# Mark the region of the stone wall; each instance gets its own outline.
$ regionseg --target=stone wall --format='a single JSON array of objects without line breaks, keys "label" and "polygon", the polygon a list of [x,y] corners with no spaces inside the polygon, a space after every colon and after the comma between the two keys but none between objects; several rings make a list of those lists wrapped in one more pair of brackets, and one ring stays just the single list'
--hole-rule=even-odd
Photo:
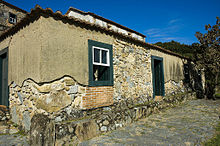
[{"label": "stone wall", "polygon": [[[21,87],[13,83],[9,86],[10,90],[10,94],[9,96],[11,113],[12,121],[17,124],[22,126],[22,128],[29,132],[31,119],[35,114],[52,115],[58,113],[64,109],[66,112],[70,109],[86,109],[95,108],[103,106],[108,106],[113,104],[113,87],[110,86],[106,87],[92,87],[84,86],[75,81],[73,78],[65,76],[57,80],[52,82],[39,85],[32,80],[28,79],[24,81]],[[59,121],[59,117],[55,120]]]},{"label": "stone wall", "polygon": [[183,73],[183,59],[164,53],[154,50],[140,46],[141,45],[134,44],[126,40],[119,39],[115,39],[113,50],[114,78],[114,100],[117,101],[127,98],[152,98],[153,94],[152,72],[151,69],[151,54],[163,58],[164,70],[165,86],[165,95],[168,95],[177,93],[181,90],[184,91],[185,89],[183,82],[184,78]]},{"label": "stone wall", "polygon": [[[150,99],[146,100],[142,100],[141,98],[134,99],[126,99],[120,102],[116,102],[112,105],[108,107],[103,107],[90,110],[78,110],[73,108],[68,110],[64,109],[58,113],[50,116],[38,115],[34,116],[32,123],[30,134],[31,140],[31,145],[45,145],[41,142],[46,142],[50,138],[50,144],[55,145],[61,145],[76,144],[80,141],[83,141],[92,138],[96,136],[119,128],[129,124],[137,120],[148,116],[153,113],[157,113],[158,111],[168,107],[171,107],[185,101],[193,98],[192,93],[184,93],[178,92],[180,93],[173,96],[164,97],[162,101],[158,102],[154,101]],[[43,123],[40,117],[45,117],[43,118],[48,120]],[[54,139],[49,137],[47,135],[55,135]],[[41,136],[45,134],[45,138]],[[40,142],[39,137],[41,137],[41,141]],[[40,127],[46,127],[44,128],[38,128]],[[47,123],[47,126],[44,124]],[[36,130],[41,129],[43,130]]]},{"label": "stone wall", "polygon": [[5,31],[7,30],[15,24],[13,24],[9,23],[9,12],[16,15],[17,17],[17,22],[18,22],[23,18],[24,18],[26,14],[22,12],[7,6],[7,5],[4,4],[0,2],[0,35]]},{"label": "stone wall", "polygon": [[61,109],[67,106],[72,106],[76,107],[80,106],[80,99],[78,103],[74,103],[76,95],[79,99],[80,98],[79,96],[83,94],[84,93],[78,92],[80,91],[76,83],[73,79],[66,77],[63,78],[63,79],[49,83],[41,85],[41,86],[36,83],[32,80],[25,80],[22,85],[21,87],[13,83],[9,86],[10,90],[10,95],[9,95],[12,120],[15,123],[22,126],[26,131],[30,131],[30,123],[32,116],[39,113],[43,114],[48,115]]},{"label": "stone wall", "polygon": [[178,94],[180,92],[185,92],[186,91],[186,87],[183,85],[183,81],[182,80],[178,82],[172,81],[174,80],[170,80],[166,82],[165,83],[165,95],[171,95]]},{"label": "stone wall", "polygon": [[0,124],[1,122],[5,122],[9,120],[10,120],[10,116],[8,107],[4,106],[5,105],[0,105]]},{"label": "stone wall", "polygon": [[151,57],[150,50],[138,45],[134,44],[133,43],[126,40],[118,39],[117,38],[114,42],[113,49],[113,54],[114,76],[114,100],[116,101],[127,98],[147,98],[152,97],[152,91],[153,93],[152,84],[151,61]]}]

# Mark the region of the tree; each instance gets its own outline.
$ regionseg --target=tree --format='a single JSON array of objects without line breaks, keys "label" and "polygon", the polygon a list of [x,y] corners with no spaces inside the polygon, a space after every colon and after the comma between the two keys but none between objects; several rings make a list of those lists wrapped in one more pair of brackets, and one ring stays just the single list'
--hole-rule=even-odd
[{"label": "tree", "polygon": [[186,57],[192,58],[193,51],[191,45],[182,44],[178,42],[171,40],[173,41],[167,42],[163,42],[165,43],[159,42],[155,43],[155,45],[160,46],[171,51],[179,54]]},{"label": "tree", "polygon": [[205,96],[209,99],[214,99],[215,88],[217,87],[219,78],[220,66],[220,45],[219,47],[220,41],[220,20],[218,16],[217,19],[216,24],[212,26],[209,24],[205,26],[205,29],[207,32],[203,34],[199,32],[196,32],[195,36],[196,36],[200,43],[198,44],[193,44],[193,48],[195,48],[194,57],[195,57],[195,61],[199,68],[203,70],[204,70],[205,78]]}]

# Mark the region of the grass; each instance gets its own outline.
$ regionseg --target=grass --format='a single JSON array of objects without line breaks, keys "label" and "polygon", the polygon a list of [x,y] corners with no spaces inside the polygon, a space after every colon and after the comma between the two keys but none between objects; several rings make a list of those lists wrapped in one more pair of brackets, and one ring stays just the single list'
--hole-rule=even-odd
[{"label": "grass", "polygon": [[7,133],[0,133],[0,136],[6,135],[10,135]]},{"label": "grass", "polygon": [[165,126],[169,129],[174,128],[176,127],[169,125]]},{"label": "grass", "polygon": [[17,134],[21,136],[27,136],[27,132],[26,134],[25,131],[21,130],[15,133],[16,134]]},{"label": "grass", "polygon": [[217,90],[214,96],[216,97],[214,98],[220,99],[220,87],[217,87]]},{"label": "grass", "polygon": [[0,136],[5,135],[15,135],[16,138],[18,135],[23,136],[27,136],[27,132],[26,134],[25,131],[21,130],[13,134],[7,133],[0,133]]},{"label": "grass", "polygon": [[220,146],[220,122],[219,122],[216,128],[216,135],[212,138],[207,141],[202,145],[207,146]]},{"label": "grass", "polygon": [[220,99],[220,93],[216,93],[215,95],[215,99],[216,98]]}]

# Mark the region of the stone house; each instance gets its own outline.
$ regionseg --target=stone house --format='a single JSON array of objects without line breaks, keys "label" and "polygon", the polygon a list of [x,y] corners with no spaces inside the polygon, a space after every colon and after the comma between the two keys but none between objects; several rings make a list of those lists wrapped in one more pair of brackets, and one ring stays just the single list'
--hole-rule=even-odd
[{"label": "stone house", "polygon": [[26,130],[30,130],[30,123],[31,119],[35,114],[40,113],[47,115],[53,114],[65,109],[73,108],[86,110],[105,106],[109,106],[116,102],[122,101],[129,98],[133,100],[142,99],[143,101],[154,100],[161,98],[165,95],[173,94],[185,91],[184,80],[184,65],[188,59],[177,54],[160,47],[145,42],[145,35],[114,22],[89,12],[84,12],[71,7],[65,15],[58,11],[54,13],[50,8],[44,9],[37,5],[32,11],[25,16],[23,20],[18,23],[0,36],[0,65],[1,69],[0,76],[0,103],[9,106],[11,111],[12,121],[23,126]]},{"label": "stone house", "polygon": [[15,6],[2,0],[0,0],[0,35],[7,30],[18,23],[21,19],[25,17],[27,13],[26,11]]}]

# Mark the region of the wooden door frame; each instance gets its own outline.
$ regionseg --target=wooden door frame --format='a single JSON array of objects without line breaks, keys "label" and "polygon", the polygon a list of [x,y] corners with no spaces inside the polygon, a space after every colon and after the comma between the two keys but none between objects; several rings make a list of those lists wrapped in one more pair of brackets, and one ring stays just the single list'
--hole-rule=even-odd
[{"label": "wooden door frame", "polygon": [[155,60],[159,60],[161,63],[162,68],[161,66],[161,68],[162,72],[161,70],[162,76],[162,96],[166,95],[165,94],[165,92],[164,85],[165,87],[164,82],[164,71],[163,62],[163,58],[162,57],[154,56],[152,54],[151,58],[151,62],[152,74],[153,90],[153,98],[155,98],[155,89],[156,91],[155,86],[155,79],[154,64]]},{"label": "wooden door frame", "polygon": [[[6,79],[7,78],[5,83],[1,80],[2,83],[1,82],[2,86],[6,86],[7,86],[6,89],[6,99],[7,101],[3,103],[5,106],[9,106],[9,95],[8,80],[8,61],[9,57],[8,48],[8,47],[1,50],[0,51],[0,56],[4,55],[5,53],[6,56],[7,68],[4,75],[6,74],[7,75]],[[0,93],[2,94],[2,95],[0,95],[1,97],[3,94],[2,92],[3,90],[3,88],[1,87],[0,91],[1,90],[2,90]],[[4,84],[2,84],[3,82]],[[2,76],[3,78],[3,75]]]}]

